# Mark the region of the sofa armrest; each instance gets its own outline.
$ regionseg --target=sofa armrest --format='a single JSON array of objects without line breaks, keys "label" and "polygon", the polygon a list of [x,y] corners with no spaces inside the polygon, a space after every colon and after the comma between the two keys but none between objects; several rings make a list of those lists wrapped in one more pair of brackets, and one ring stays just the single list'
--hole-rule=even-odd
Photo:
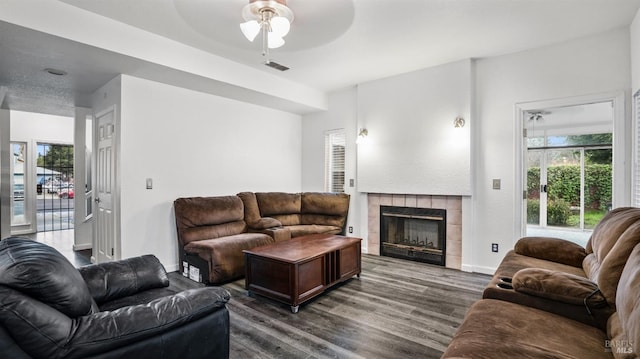
[{"label": "sofa armrest", "polygon": [[251,229],[260,230],[276,227],[281,227],[282,223],[279,221],[273,218],[269,217],[262,217],[257,220],[247,224]]},{"label": "sofa armrest", "polygon": [[91,265],[79,268],[81,274],[89,289],[90,294],[98,304],[104,303],[112,300],[132,295],[148,289],[164,287],[169,286],[169,281],[165,269],[156,257],[152,255],[147,255],[118,261],[104,263]]},{"label": "sofa armrest", "polygon": [[584,248],[577,244],[563,239],[548,237],[524,237],[517,241],[514,249],[517,254],[523,255],[540,259],[551,261],[576,267],[582,267],[582,262],[586,256],[586,252]]},{"label": "sofa armrest", "polygon": [[289,228],[278,226],[279,227],[274,227],[257,230],[258,229],[250,229],[249,232],[261,233],[269,235],[276,242],[287,240],[291,239],[291,232]]},{"label": "sofa armrest", "polygon": [[513,276],[511,285],[515,291],[534,296],[550,299],[559,302],[574,305],[585,305],[587,312],[591,313],[591,308],[601,308],[608,305],[605,298],[599,290],[597,284],[586,278],[563,272],[554,271],[538,268],[527,268],[518,271]]},{"label": "sofa armrest", "polygon": [[11,334],[19,345],[32,357],[59,358],[83,358],[117,349],[166,332],[203,317],[224,307],[230,296],[228,291],[219,287],[204,287],[181,292],[171,296],[160,298],[143,305],[138,305],[76,318],[72,319],[51,307],[11,290],[4,292],[0,302],[2,325],[11,328]]},{"label": "sofa armrest", "polygon": [[292,236],[289,228],[281,227],[276,227],[272,228],[269,228],[262,231],[270,236],[277,242],[281,241],[290,240]]}]

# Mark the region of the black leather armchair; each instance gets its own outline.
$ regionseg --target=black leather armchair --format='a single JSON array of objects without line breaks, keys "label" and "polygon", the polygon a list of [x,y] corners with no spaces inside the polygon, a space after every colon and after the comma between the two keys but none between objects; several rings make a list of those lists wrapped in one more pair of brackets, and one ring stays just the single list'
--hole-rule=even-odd
[{"label": "black leather armchair", "polygon": [[229,354],[229,314],[225,304],[231,296],[224,288],[208,287],[178,292],[171,290],[165,269],[154,256],[150,255],[114,262],[84,267],[78,270],[56,250],[44,244],[23,238],[13,237],[0,241],[0,339],[1,357],[10,358],[227,358]]}]

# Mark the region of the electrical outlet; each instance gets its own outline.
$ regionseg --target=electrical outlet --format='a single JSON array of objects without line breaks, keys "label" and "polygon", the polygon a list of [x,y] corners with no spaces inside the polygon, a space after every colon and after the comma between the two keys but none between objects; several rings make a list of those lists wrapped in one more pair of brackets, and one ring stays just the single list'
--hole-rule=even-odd
[{"label": "electrical outlet", "polygon": [[349,226],[348,228],[348,232],[351,233],[353,233],[353,226]]},{"label": "electrical outlet", "polygon": [[498,252],[498,243],[492,243],[491,248],[492,252]]}]

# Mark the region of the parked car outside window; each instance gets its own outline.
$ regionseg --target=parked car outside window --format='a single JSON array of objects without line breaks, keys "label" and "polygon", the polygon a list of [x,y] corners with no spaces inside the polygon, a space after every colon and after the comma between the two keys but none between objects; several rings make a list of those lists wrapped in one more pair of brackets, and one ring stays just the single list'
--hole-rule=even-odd
[{"label": "parked car outside window", "polygon": [[73,199],[74,197],[74,191],[73,187],[68,187],[70,188],[60,190],[58,194],[59,198],[66,199]]}]

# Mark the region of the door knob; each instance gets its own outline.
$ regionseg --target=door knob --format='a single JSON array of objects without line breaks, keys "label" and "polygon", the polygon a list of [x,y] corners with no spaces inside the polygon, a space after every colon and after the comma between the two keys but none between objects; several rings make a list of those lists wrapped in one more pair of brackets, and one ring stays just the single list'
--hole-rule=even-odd
[{"label": "door knob", "polygon": [[100,203],[101,202],[100,198],[96,197],[95,200],[96,203]]}]

